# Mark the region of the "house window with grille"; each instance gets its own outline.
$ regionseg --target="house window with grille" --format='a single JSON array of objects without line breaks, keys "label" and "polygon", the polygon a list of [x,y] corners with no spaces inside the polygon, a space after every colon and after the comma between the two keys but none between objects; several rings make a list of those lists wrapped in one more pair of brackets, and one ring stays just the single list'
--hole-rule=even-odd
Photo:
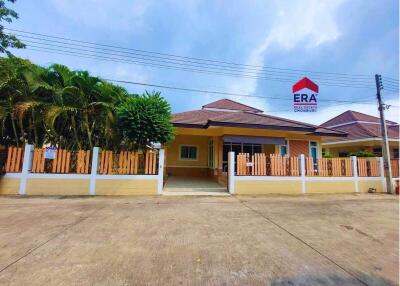
[{"label": "house window with grille", "polygon": [[198,156],[198,147],[194,145],[181,145],[180,148],[180,160],[197,160]]}]

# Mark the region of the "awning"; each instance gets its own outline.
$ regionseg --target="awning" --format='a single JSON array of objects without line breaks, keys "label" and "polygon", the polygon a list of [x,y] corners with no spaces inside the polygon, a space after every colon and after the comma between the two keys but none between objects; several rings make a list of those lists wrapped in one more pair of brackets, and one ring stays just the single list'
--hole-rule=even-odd
[{"label": "awning", "polygon": [[246,136],[232,136],[228,135],[230,136],[224,136],[223,139],[224,142],[238,143],[251,144],[268,144],[285,145],[285,138],[277,137],[266,137]]}]

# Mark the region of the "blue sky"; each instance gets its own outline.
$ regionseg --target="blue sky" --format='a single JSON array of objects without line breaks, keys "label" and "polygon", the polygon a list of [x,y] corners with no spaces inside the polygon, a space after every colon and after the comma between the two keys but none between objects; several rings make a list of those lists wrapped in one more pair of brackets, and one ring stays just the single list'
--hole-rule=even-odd
[{"label": "blue sky", "polygon": [[[370,74],[372,84],[377,73],[399,79],[399,5],[397,0],[370,1],[358,0],[223,1],[169,0],[165,1],[145,0],[136,1],[128,0],[85,0],[56,0],[24,1],[20,0],[12,7],[20,14],[20,19],[8,27],[22,30],[118,46],[207,59],[284,68],[355,74]],[[295,82],[276,82],[264,79],[244,78],[202,74],[81,58],[19,49],[15,54],[28,58],[38,64],[62,63],[73,69],[84,69],[101,77],[191,88],[280,97],[292,99],[291,87]],[[267,113],[318,124],[348,109],[377,115],[374,90],[325,86],[320,84],[319,100],[371,100],[371,104],[340,104],[321,102],[317,113],[296,113],[287,110],[292,109],[292,103],[289,99],[279,101],[259,98],[229,97],[235,100],[263,109]],[[174,112],[198,109],[204,104],[223,97],[204,93],[194,93],[159,89],[170,103]],[[398,93],[383,91],[385,99],[388,104],[400,105]],[[391,108],[387,113],[387,118],[398,121],[399,108]],[[131,92],[140,93],[144,91],[142,86],[124,85]],[[311,77],[318,85],[318,79]]]}]

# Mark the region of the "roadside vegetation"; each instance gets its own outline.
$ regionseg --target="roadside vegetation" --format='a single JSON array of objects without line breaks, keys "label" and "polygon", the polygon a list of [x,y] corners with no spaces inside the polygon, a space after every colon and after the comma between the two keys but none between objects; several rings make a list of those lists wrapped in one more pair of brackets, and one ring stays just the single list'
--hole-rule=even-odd
[{"label": "roadside vegetation", "polygon": [[167,143],[174,138],[174,130],[170,122],[171,112],[169,104],[156,92],[150,93],[146,92],[142,95],[130,94],[123,87],[112,84],[90,74],[86,71],[72,71],[65,66],[57,64],[46,67],[36,65],[27,60],[11,56],[0,59],[0,145],[21,146],[26,143],[33,144],[40,147],[44,145],[54,145],[60,148],[73,150],[80,149],[90,149],[95,146],[110,150],[143,148],[153,142]]}]

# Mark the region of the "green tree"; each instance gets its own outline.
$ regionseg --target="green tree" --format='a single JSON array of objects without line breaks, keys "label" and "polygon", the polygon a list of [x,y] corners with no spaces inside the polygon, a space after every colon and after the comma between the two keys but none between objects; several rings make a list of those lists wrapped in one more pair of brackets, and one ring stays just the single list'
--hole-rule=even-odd
[{"label": "green tree", "polygon": [[34,144],[40,147],[46,144],[56,145],[60,148],[73,150],[80,149],[90,149],[96,146],[106,149],[120,149],[121,145],[126,148],[143,148],[151,142],[167,143],[173,139],[173,129],[170,121],[171,117],[169,104],[157,93],[146,93],[142,96],[129,95],[125,89],[90,75],[87,71],[73,71],[62,65],[54,64],[47,68],[36,65],[27,60],[20,59],[14,56],[0,59],[0,145],[8,145],[21,146],[26,143]]},{"label": "green tree", "polygon": [[174,129],[171,120],[171,108],[167,101],[161,97],[159,92],[150,93],[146,92],[143,95],[127,97],[117,108],[118,120],[118,125],[126,146],[135,149],[143,149],[148,145],[152,143],[156,143],[166,144],[174,139]]},{"label": "green tree", "polygon": [[[2,24],[2,22],[12,23],[13,19],[18,19],[18,13],[13,10],[7,7],[4,0],[0,0],[0,53],[7,53],[8,55],[12,55],[11,54],[7,49],[11,47],[12,48],[25,48],[25,44],[22,43],[15,35],[9,34],[4,33],[4,27]],[[17,1],[15,0],[6,0],[9,2],[14,3]]]}]

